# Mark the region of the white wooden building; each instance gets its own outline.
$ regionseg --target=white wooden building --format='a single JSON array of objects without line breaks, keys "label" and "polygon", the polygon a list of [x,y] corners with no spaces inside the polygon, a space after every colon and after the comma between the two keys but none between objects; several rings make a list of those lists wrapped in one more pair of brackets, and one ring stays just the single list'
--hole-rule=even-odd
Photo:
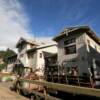
[{"label": "white wooden building", "polygon": [[29,40],[22,38],[20,38],[16,46],[18,49],[18,55],[17,59],[20,60],[20,61],[23,65],[25,69],[24,72],[25,73],[29,73],[31,68],[33,71],[38,70],[40,70],[36,72],[38,73],[36,74],[40,75],[43,75],[43,70],[45,65],[44,52],[53,53],[57,53],[57,44],[53,43],[55,44],[45,44],[41,43],[43,44],[38,43],[35,41]]}]

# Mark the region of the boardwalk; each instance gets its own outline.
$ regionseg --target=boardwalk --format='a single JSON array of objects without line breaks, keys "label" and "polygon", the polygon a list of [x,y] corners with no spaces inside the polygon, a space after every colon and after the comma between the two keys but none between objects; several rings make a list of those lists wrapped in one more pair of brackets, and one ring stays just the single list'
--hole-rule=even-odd
[{"label": "boardwalk", "polygon": [[[17,94],[17,93],[10,91],[8,87],[7,89],[7,84],[3,83],[0,83],[0,100],[29,100],[29,99]],[[9,85],[9,84],[8,83],[8,85]]]}]

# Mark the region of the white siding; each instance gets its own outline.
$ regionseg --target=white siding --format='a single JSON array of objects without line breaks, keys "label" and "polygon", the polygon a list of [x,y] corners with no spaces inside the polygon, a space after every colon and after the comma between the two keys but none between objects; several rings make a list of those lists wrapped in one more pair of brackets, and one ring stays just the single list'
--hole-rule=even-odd
[{"label": "white siding", "polygon": [[26,44],[24,48],[21,52],[18,53],[18,59],[21,61],[25,68],[26,67],[30,67],[29,61],[26,51],[30,49],[31,49],[30,44]]},{"label": "white siding", "polygon": [[12,63],[7,65],[7,70],[6,71],[10,73],[13,71],[14,64]]},{"label": "white siding", "polygon": [[[44,71],[43,73],[43,70],[45,66],[45,61],[43,53],[43,51],[51,53],[57,53],[57,46],[53,46],[49,47],[43,48],[37,50],[37,68],[38,68],[42,69],[39,74],[43,75]],[[40,53],[42,53],[42,58],[40,58]]]},{"label": "white siding", "polygon": [[95,42],[91,37],[86,34],[86,39],[87,49],[89,52],[88,43],[88,39],[90,42],[90,46],[96,50],[96,51],[100,53],[100,45]]},{"label": "white siding", "polygon": [[29,66],[33,69],[33,72],[36,68],[36,66],[37,62],[36,64],[37,56],[37,50],[36,52],[32,52],[34,53],[32,58],[28,58],[29,62]]}]

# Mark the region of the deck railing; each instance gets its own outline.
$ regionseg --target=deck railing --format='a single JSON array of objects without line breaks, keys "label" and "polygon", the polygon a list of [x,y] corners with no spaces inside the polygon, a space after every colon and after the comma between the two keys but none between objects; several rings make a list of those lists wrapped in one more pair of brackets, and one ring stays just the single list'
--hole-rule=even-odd
[{"label": "deck railing", "polygon": [[100,99],[100,89],[91,88],[85,87],[76,86],[63,84],[56,83],[44,81],[34,80],[30,80],[20,79],[20,82],[27,82],[35,84],[41,85],[47,88],[50,88],[55,90],[64,92],[69,93],[83,95],[92,96],[99,97]]}]

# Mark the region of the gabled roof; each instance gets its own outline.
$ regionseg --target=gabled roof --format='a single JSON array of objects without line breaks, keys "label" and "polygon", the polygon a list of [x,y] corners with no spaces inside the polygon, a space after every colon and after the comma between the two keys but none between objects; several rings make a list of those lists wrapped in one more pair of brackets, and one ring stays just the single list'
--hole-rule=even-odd
[{"label": "gabled roof", "polygon": [[21,37],[17,43],[16,46],[17,47],[23,42],[25,42],[29,44],[37,45],[39,44],[35,43],[37,42],[30,39],[26,39],[22,37]]},{"label": "gabled roof", "polygon": [[[53,38],[54,41],[58,41],[69,34],[71,34],[71,35],[75,33],[75,34],[79,32],[85,32],[92,38],[100,45],[100,38],[98,38],[93,30],[91,30],[91,28],[89,26],[77,26],[77,27],[70,27],[65,29],[64,31],[60,33],[59,35]],[[76,32],[76,33],[75,32]]]}]

